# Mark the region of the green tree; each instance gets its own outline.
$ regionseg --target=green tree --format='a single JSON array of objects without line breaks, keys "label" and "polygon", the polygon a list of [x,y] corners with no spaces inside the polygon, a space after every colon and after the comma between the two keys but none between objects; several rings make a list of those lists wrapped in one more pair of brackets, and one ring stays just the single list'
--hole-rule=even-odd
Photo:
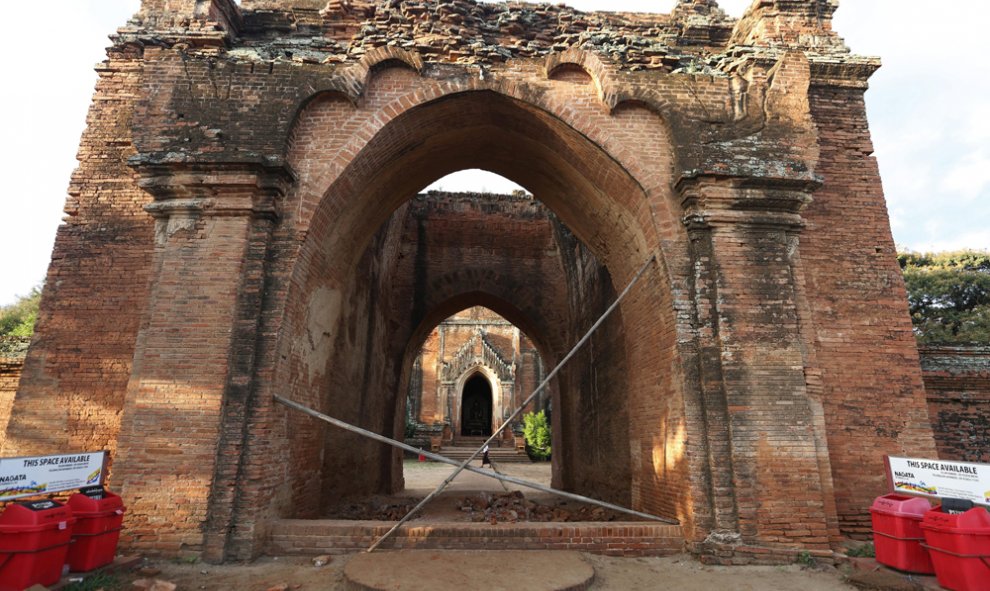
[{"label": "green tree", "polygon": [[990,344],[990,251],[970,251],[929,253],[901,252],[898,256],[908,293],[909,306],[916,336],[922,344]]},{"label": "green tree", "polygon": [[551,454],[551,429],[544,411],[540,411],[536,413],[531,412],[524,415],[523,420],[523,433],[527,445],[527,449],[533,458],[539,460],[546,460],[550,458]]},{"label": "green tree", "polygon": [[14,303],[7,306],[0,307],[0,336],[23,337],[30,337],[33,333],[38,314],[41,295],[41,286],[35,286],[28,295],[22,296]]}]

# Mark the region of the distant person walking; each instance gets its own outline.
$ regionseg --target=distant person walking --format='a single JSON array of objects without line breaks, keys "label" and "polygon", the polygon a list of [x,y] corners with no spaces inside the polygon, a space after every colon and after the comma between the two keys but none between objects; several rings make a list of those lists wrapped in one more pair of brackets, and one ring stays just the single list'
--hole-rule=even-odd
[{"label": "distant person walking", "polygon": [[481,466],[483,467],[487,465],[491,466],[491,461],[489,455],[489,447],[486,443],[482,450],[482,461]]}]

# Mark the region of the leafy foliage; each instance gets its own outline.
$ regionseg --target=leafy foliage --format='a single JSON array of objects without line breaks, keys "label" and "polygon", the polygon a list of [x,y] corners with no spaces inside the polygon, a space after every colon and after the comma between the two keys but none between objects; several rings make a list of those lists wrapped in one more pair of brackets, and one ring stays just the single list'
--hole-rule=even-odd
[{"label": "leafy foliage", "polygon": [[920,343],[928,344],[990,344],[990,251],[961,251],[941,253],[925,253],[901,252],[898,256],[908,293],[909,306],[916,335]]},{"label": "leafy foliage", "polygon": [[101,590],[108,591],[118,590],[123,588],[123,584],[115,575],[106,573],[97,573],[86,577],[81,581],[71,583],[63,588],[63,591],[97,591]]},{"label": "leafy foliage", "polygon": [[802,551],[796,556],[795,561],[804,568],[815,568],[817,565],[817,560],[811,555],[809,551]]},{"label": "leafy foliage", "polygon": [[551,429],[544,411],[536,413],[530,412],[523,416],[523,433],[529,454],[536,460],[548,460],[551,455]]},{"label": "leafy foliage", "polygon": [[867,557],[871,558],[875,557],[875,548],[873,543],[865,543],[849,548],[847,551],[847,556],[854,557]]},{"label": "leafy foliage", "polygon": [[22,296],[13,304],[6,306],[0,307],[0,336],[21,337],[30,337],[33,333],[38,313],[41,296],[41,286],[37,286],[26,296]]}]

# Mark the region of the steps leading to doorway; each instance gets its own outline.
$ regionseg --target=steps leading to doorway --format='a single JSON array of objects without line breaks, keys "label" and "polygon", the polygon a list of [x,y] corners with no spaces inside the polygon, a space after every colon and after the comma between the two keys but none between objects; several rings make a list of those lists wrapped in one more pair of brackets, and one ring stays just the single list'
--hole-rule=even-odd
[{"label": "steps leading to doorway", "polygon": [[[531,463],[531,461],[525,453],[518,453],[515,449],[490,447],[489,456],[496,464],[513,463]],[[444,456],[457,461],[463,461],[470,457],[481,444],[475,447],[459,446],[446,446],[442,447],[439,453]],[[480,465],[481,457],[480,453],[476,459]]]},{"label": "steps leading to doorway", "polygon": [[[455,436],[451,444],[444,447],[468,447],[476,449],[482,446],[488,438],[487,436]],[[490,449],[504,448],[508,449],[512,447],[511,443],[504,443],[501,439],[497,439],[490,444]]]}]

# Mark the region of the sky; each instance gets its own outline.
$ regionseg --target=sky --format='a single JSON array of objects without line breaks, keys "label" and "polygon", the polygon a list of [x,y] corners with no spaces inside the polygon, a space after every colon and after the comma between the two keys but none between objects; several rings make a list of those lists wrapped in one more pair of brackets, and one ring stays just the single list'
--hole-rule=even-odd
[{"label": "sky", "polygon": [[[919,252],[990,247],[990,75],[983,30],[990,19],[990,3],[985,0],[841,0],[833,25],[856,54],[882,56],[884,66],[872,77],[867,103],[876,156],[879,162],[896,244]],[[0,39],[0,54],[5,55],[5,83],[0,94],[0,161],[5,182],[0,197],[0,305],[11,303],[44,280],[71,173],[76,166],[75,155],[96,80],[94,65],[104,59],[109,35],[139,9],[139,0],[48,0],[41,15],[36,2],[12,2],[4,7],[7,27]],[[669,12],[676,0],[572,0],[568,3],[581,10],[616,10]],[[439,183],[447,190],[500,190],[513,187],[496,176],[462,174]],[[751,0],[720,0],[720,7],[738,18]]]}]

